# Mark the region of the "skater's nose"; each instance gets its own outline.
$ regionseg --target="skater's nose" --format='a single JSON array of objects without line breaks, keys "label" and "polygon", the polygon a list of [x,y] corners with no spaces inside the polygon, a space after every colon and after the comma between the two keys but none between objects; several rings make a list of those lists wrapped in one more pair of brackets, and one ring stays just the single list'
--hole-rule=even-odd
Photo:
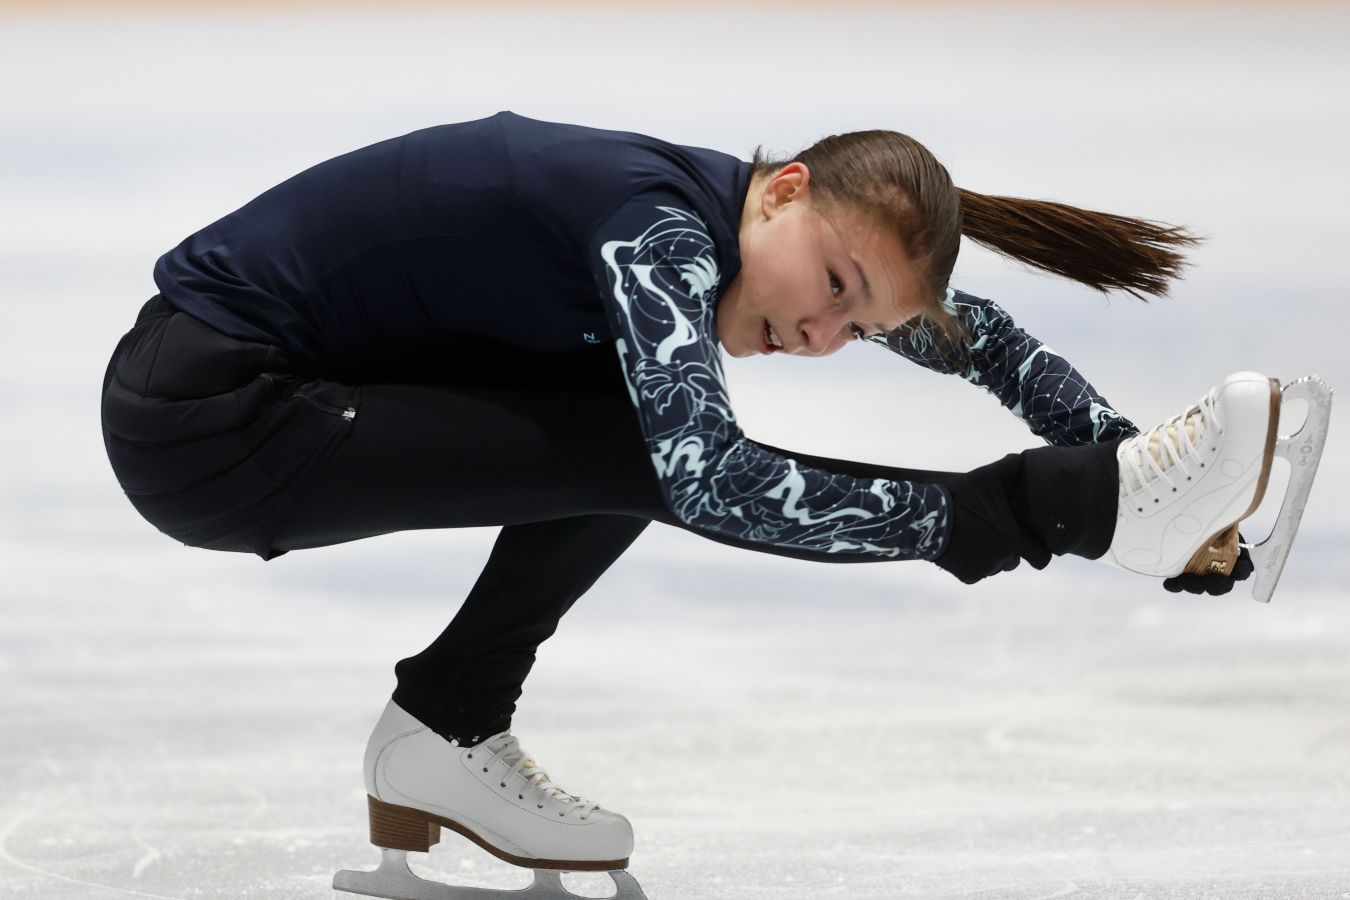
[{"label": "skater's nose", "polygon": [[843,309],[824,310],[816,316],[802,321],[798,326],[797,345],[791,352],[802,355],[824,356],[833,354],[852,339],[852,334],[848,327],[849,321]]}]

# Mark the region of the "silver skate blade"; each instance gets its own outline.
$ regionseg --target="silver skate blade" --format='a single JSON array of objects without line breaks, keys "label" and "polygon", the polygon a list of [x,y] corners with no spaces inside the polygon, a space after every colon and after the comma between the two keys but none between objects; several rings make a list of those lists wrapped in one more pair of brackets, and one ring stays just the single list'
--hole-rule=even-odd
[{"label": "silver skate blade", "polygon": [[1333,393],[1316,375],[1301,378],[1285,386],[1281,392],[1281,409],[1290,400],[1305,400],[1308,405],[1306,421],[1293,435],[1278,435],[1273,453],[1286,459],[1290,465],[1289,483],[1277,517],[1269,535],[1255,544],[1241,543],[1249,550],[1254,567],[1252,597],[1258,601],[1269,603],[1283,569],[1300,523],[1320,460],[1328,429]]},{"label": "silver skate blade", "polygon": [[[534,880],[530,886],[519,890],[489,889],[450,885],[424,879],[412,872],[407,863],[407,851],[383,848],[380,867],[373,871],[341,870],[333,878],[333,890],[392,900],[587,900],[583,896],[570,892],[562,883],[560,870],[533,869]],[[605,900],[647,900],[636,879],[625,871],[606,872],[615,883],[617,892]]]}]

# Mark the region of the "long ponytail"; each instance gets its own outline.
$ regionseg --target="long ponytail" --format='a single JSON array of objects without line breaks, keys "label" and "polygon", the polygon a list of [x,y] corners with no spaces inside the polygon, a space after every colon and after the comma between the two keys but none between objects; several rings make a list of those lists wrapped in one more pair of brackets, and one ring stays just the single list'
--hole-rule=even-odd
[{"label": "long ponytail", "polygon": [[1180,254],[1168,248],[1194,245],[1202,241],[1178,226],[1083,209],[1051,201],[985,195],[959,188],[962,234],[996,252],[1023,263],[1075,281],[1103,292],[1119,288],[1147,302],[1146,294],[1165,297],[1170,279],[1180,279],[1182,266],[1189,265]]}]

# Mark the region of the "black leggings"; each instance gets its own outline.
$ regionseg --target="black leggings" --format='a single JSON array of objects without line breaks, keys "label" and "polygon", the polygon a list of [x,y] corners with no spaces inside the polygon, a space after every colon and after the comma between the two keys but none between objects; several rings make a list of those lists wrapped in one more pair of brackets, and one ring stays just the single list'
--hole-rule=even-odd
[{"label": "black leggings", "polygon": [[[296,371],[279,348],[224,335],[155,296],[114,350],[103,383],[102,420],[105,443],[116,477],[137,511],[161,531],[191,547],[254,553],[266,561],[289,552],[405,530],[503,525],[476,585],[444,632],[421,652],[397,663],[395,701],[442,735],[468,744],[507,729],[539,644],[555,632],[560,619],[653,520],[687,529],[664,504],[648,451],[611,345],[569,354],[538,354],[497,346],[439,361],[420,383],[344,384]],[[1025,480],[1057,488],[1009,498],[1022,525],[1055,554],[1101,555],[1114,527],[1114,484],[1066,480],[1084,453],[1105,454],[1109,446],[1023,450]],[[908,469],[814,456],[761,445],[825,470],[897,480],[945,482],[961,473]],[[882,561],[881,557],[831,554],[752,543],[696,530],[703,537],[751,550],[832,563]]]}]

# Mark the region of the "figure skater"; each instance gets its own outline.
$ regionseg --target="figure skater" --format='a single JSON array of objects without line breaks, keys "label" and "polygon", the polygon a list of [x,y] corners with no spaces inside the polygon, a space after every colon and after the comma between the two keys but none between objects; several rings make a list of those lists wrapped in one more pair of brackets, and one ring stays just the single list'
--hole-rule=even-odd
[{"label": "figure skater", "polygon": [[[1254,372],[1233,373],[1158,427],[1142,433],[1061,356],[1018,327],[1000,305],[949,286],[962,235],[1004,255],[1095,289],[1163,296],[1184,263],[1178,249],[1199,241],[1181,228],[1044,201],[988,196],[955,187],[946,169],[914,138],[884,129],[828,136],[788,160],[752,159],[629,132],[542,121],[504,111],[486,118],[425,128],[335,157],[293,176],[188,237],[155,263],[155,293],[115,348],[103,382],[102,427],[112,469],[135,509],[161,532],[190,547],[277,556],[409,529],[502,526],[480,577],[443,634],[395,666],[397,685],[368,742],[364,768],[372,841],[386,852],[376,873],[339,873],[334,886],[376,896],[461,898],[495,893],[423,882],[407,870],[406,851],[427,851],[443,826],[537,875],[528,897],[565,897],[558,871],[610,871],[625,898],[642,896],[626,868],[634,838],[626,817],[563,790],[522,748],[510,720],[541,641],[653,520],[744,549],[830,563],[929,561],[967,583],[1069,553],[1161,579],[1166,589],[1223,594],[1254,570],[1235,524],[1258,506],[1267,484],[1281,393],[1276,380]],[[963,379],[991,393],[1048,446],[1013,453],[968,472],[929,471],[818,457],[757,442],[736,425],[720,354],[823,356],[864,343]],[[903,415],[903,398],[892,397],[886,413]]]}]

